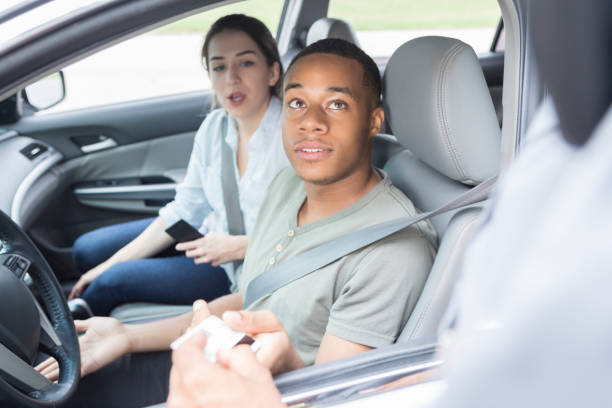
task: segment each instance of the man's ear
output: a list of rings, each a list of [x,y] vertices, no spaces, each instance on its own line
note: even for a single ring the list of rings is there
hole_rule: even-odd
[[[371,112],[370,117],[370,127],[369,138],[371,138],[382,131],[384,120],[385,115],[382,107],[378,106]]]
[[[268,86],[275,86],[276,84],[280,79],[280,64],[276,60],[270,68],[270,74]]]

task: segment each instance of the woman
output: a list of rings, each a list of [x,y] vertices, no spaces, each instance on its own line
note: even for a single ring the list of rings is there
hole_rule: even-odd
[[[78,238],[73,247],[75,266],[85,272],[71,291],[70,299],[80,296],[88,303],[95,315],[108,315],[117,304],[134,301],[188,304],[199,298],[210,300],[232,291],[239,268],[235,268],[244,257],[248,243],[248,234],[252,231],[260,204],[270,181],[288,162],[282,147],[281,132],[281,104],[279,100],[282,68],[275,41],[268,29],[257,19],[239,14],[224,16],[214,23],[206,36],[202,51],[202,57],[214,91],[216,109],[209,113],[197,132],[185,179],[178,187],[174,201],[162,208],[157,218],[126,223],[94,230]],[[240,208],[243,216],[245,235],[230,235],[223,195],[222,170],[222,152],[228,145],[232,153],[231,173],[236,173]],[[176,242],[164,231],[182,218],[206,236],[170,247]]]

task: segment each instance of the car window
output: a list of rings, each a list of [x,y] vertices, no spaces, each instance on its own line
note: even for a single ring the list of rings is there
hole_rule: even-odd
[[[282,10],[283,0],[250,0],[220,7],[189,17],[156,30],[121,43],[64,68],[66,87],[66,97],[64,101],[53,108],[37,113],[38,115],[160,96],[208,89],[210,87],[208,77],[203,67],[200,56],[204,35],[213,22],[221,16],[232,13],[243,13],[261,19],[275,35]]]
[[[499,35],[496,40],[494,44],[494,49],[491,51],[500,52],[505,50],[505,30],[502,24],[499,30]]]
[[[350,23],[356,33],[361,46],[367,53],[376,59],[386,59],[403,43],[413,38],[430,35],[441,35],[460,39],[473,47],[477,53],[489,52],[501,14],[497,2],[493,0],[378,0],[374,3],[369,0],[330,0],[328,12],[329,17],[342,19]]]

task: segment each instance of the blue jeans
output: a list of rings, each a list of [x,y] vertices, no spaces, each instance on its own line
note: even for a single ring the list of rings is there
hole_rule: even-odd
[[[108,269],[91,283],[81,295],[87,301],[95,315],[108,315],[114,307],[126,302],[151,302],[171,304],[190,304],[197,299],[204,299],[208,301],[229,293],[230,282],[223,268],[205,264],[196,265],[192,259],[171,247],[152,258],[140,259],[120,263]],[[107,259],[118,250],[132,240],[151,224],[152,218],[105,227],[86,233],[78,238],[73,247],[73,257],[75,266],[83,273]]]

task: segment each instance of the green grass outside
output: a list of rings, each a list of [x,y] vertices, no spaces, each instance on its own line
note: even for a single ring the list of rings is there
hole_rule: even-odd
[[[275,36],[281,15],[284,0],[249,0],[216,8],[184,19],[159,29],[155,32],[162,34],[205,34],[210,26],[219,18],[225,15],[235,13],[241,13],[255,17],[264,22]]]
[[[495,26],[500,18],[499,8],[495,0],[356,0],[330,0],[329,16],[345,19],[351,23],[355,30],[425,29],[440,28],[471,28]]]
[[[500,13],[496,0],[330,0],[328,15],[346,20],[358,31],[367,30],[461,28],[495,27],[499,19]],[[238,12],[253,16],[263,21],[275,35],[282,10],[283,0],[249,0],[247,1],[220,7],[204,13],[184,19],[155,31],[161,34],[204,34],[216,19],[224,15]]]

